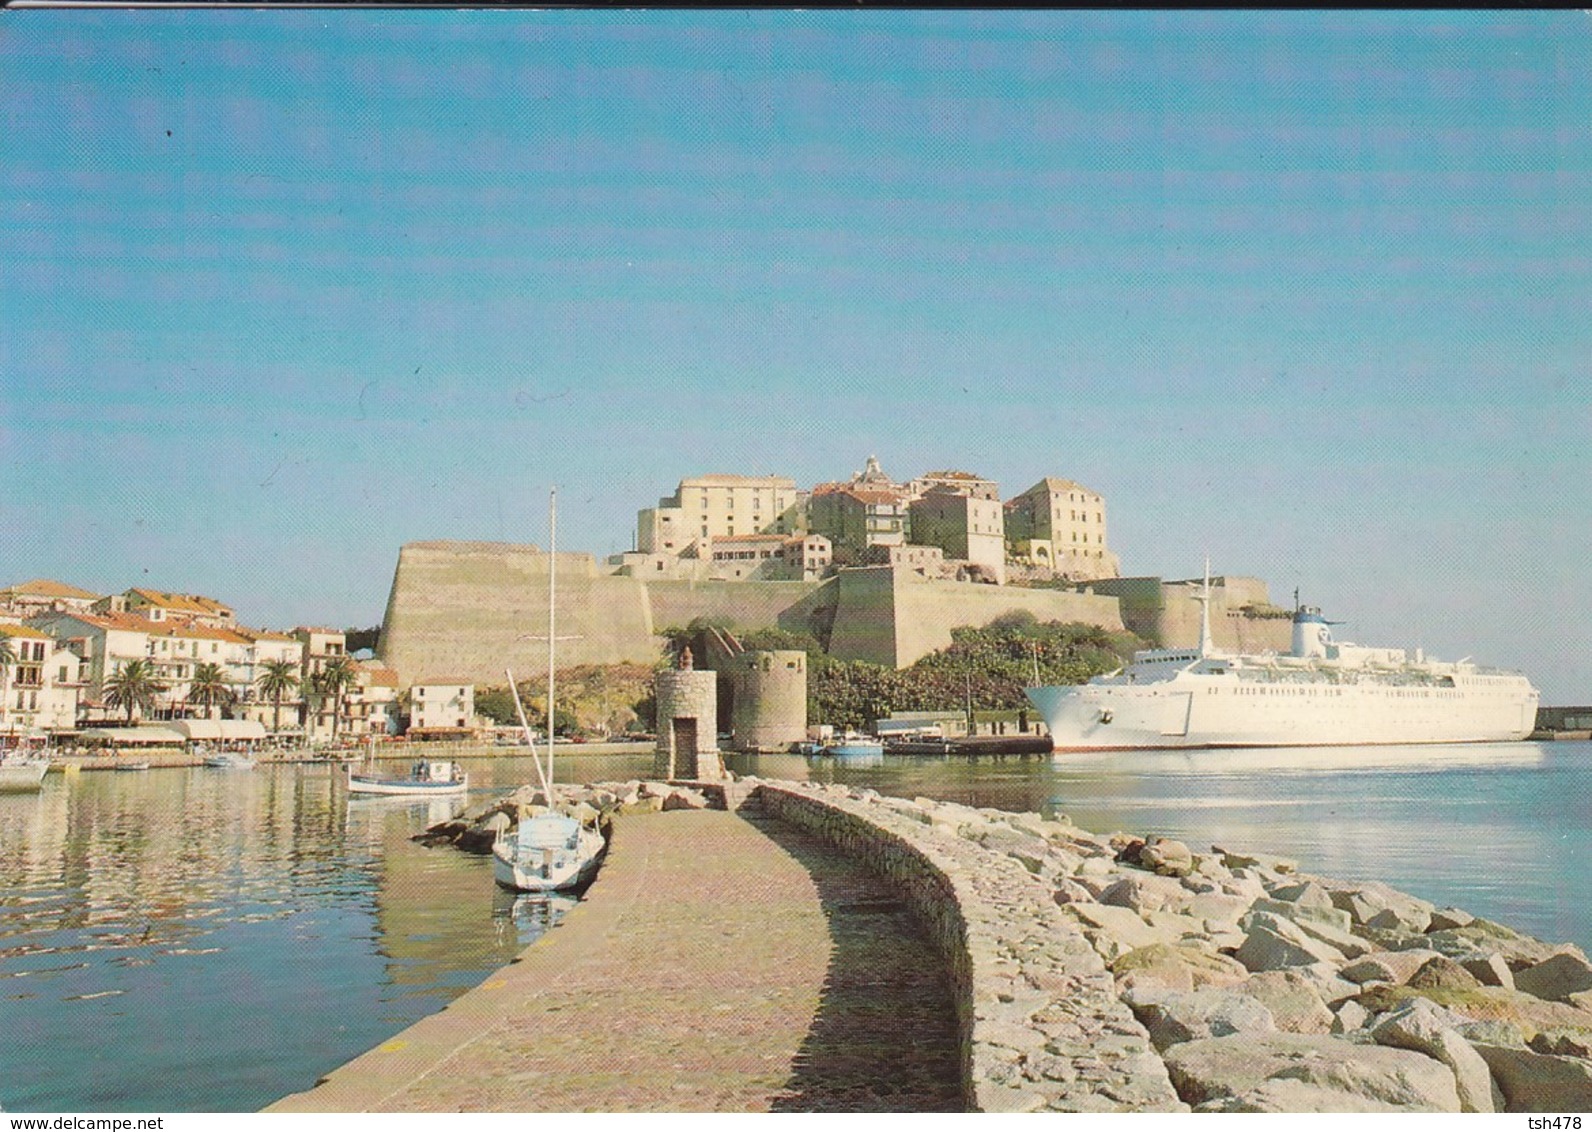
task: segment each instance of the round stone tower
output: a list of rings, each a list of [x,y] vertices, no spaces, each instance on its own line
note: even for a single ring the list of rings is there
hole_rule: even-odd
[[[753,650],[736,655],[732,662],[733,693],[732,716],[736,747],[743,751],[783,751],[806,737],[807,713],[807,654],[799,650]]]
[[[717,674],[710,670],[695,671],[688,648],[682,652],[678,668],[657,672],[654,686],[657,726],[654,773],[657,778],[695,780],[723,778],[723,765],[717,749]]]

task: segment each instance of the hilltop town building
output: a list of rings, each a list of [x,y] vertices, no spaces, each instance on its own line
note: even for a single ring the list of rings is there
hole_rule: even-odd
[[[756,534],[790,535],[805,532],[804,496],[789,477],[714,474],[682,479],[674,496],[660,499],[658,507],[638,512],[636,550],[641,553],[681,555],[692,551],[708,540]]]
[[[933,482],[909,505],[914,544],[939,547],[947,559],[962,563],[964,572],[981,580],[1002,584],[1005,580],[1006,549],[1002,506],[996,483],[963,473],[936,473],[941,478]]]
[[[1011,558],[1026,564],[1049,568],[1059,575],[1077,580],[1117,577],[1120,573],[1120,561],[1107,545],[1104,499],[1096,492],[1070,480],[1048,477],[1005,503],[1005,536]]]

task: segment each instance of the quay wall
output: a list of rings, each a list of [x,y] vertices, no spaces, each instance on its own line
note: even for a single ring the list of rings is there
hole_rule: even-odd
[[[766,812],[804,829],[861,860],[896,886],[946,960],[957,1005],[964,1099],[975,1111],[1186,1111],[1144,1028],[1115,994],[1112,976],[1082,933],[1064,918],[1043,884],[1016,857],[1000,854],[959,835],[960,820],[936,821],[933,807],[875,795],[862,802],[844,788],[760,782],[752,793]]]

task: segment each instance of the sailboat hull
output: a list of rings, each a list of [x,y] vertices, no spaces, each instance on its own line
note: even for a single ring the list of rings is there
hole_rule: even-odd
[[[494,880],[500,887],[519,892],[542,892],[561,891],[578,888],[589,882],[597,869],[605,843],[601,834],[591,829],[582,828],[573,847],[563,846],[555,849],[523,850],[510,840],[503,840],[494,846],[493,857]]]

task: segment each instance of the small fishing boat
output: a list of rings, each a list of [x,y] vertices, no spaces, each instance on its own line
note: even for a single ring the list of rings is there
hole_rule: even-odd
[[[42,790],[43,780],[49,766],[49,760],[15,755],[0,757],[0,793],[12,793],[37,792]]]
[[[457,763],[446,761],[433,761],[421,759],[411,764],[407,773],[400,775],[379,774],[372,770],[356,770],[351,766],[348,773],[348,787],[351,794],[429,796],[467,792],[468,776]]]
[[[522,818],[512,835],[506,830],[500,831],[493,847],[494,879],[499,886],[519,892],[552,892],[582,887],[594,876],[607,842],[596,825],[561,813],[549,812]],[[557,804],[554,788],[554,684],[557,635],[555,630],[556,488],[550,495],[549,518],[549,581],[547,765],[543,768],[511,671],[505,671],[517,712],[545,797],[550,805]]]
[[[825,744],[820,753],[837,758],[875,758],[882,757],[885,745],[877,738],[849,731]]]
[[[126,761],[118,761],[114,766],[114,770],[120,772],[129,772],[146,771],[151,768],[151,762],[146,760],[130,760]]]

